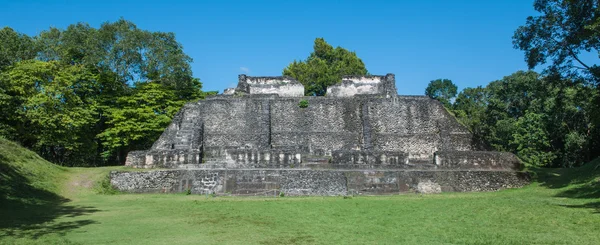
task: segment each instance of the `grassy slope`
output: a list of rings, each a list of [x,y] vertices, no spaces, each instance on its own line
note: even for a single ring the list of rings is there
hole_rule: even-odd
[[[26,225],[8,222],[0,215],[0,243],[16,243],[147,244],[312,244],[316,243],[393,244],[401,243],[424,244],[600,244],[600,160],[575,169],[537,170],[539,180],[526,188],[487,193],[448,193],[437,195],[409,195],[343,198],[335,197],[254,198],[190,196],[179,194],[147,194],[97,195],[91,188],[93,182],[102,178],[111,168],[81,168],[65,169],[53,167],[47,163],[33,166],[47,169],[35,178],[29,178],[30,183],[71,200],[61,201],[46,213],[46,218],[38,220],[34,219]],[[13,159],[30,159],[39,163],[43,161],[7,142],[0,141],[0,155],[11,154],[1,160],[3,165],[16,166]],[[17,212],[13,216],[26,215],[28,212]],[[43,206],[32,206],[29,211],[34,211]],[[44,187],[50,183],[55,183],[54,187]],[[49,177],[41,182],[42,175]]]

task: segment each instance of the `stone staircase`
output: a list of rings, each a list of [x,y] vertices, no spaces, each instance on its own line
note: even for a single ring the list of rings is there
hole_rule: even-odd
[[[184,150],[187,149],[191,150],[200,147],[201,142],[194,142],[194,139],[198,138],[203,133],[198,129],[199,125],[201,127],[202,123],[200,119],[199,112],[196,110],[186,110],[184,113],[183,118],[178,126],[178,129],[176,133],[174,146],[173,144],[172,149],[180,149]]]

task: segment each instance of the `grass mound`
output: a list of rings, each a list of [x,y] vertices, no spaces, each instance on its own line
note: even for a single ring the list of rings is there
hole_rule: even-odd
[[[40,204],[48,202],[60,201],[61,199],[58,193],[60,192],[62,180],[68,169],[60,167],[45,160],[33,152],[24,148],[17,144],[4,139],[0,139],[0,202],[4,205],[11,203],[22,205],[30,204],[31,205]]]
[[[59,218],[67,216],[75,216],[79,213],[85,213],[85,209],[75,206],[64,205],[69,201],[61,195],[65,183],[69,176],[69,169],[55,165],[45,160],[35,153],[13,142],[0,138],[0,238],[0,244],[72,244],[72,242],[62,238],[60,234],[80,225],[80,222],[54,222]]]

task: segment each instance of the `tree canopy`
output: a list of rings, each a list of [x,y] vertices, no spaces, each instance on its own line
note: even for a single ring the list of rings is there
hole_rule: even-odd
[[[529,123],[535,123],[540,120],[544,121],[550,144],[537,144],[536,148],[542,145],[549,151],[558,155],[554,163],[564,166],[592,157],[596,157],[600,151],[600,114],[594,112],[600,110],[600,67],[596,64],[600,49],[600,12],[598,8],[600,3],[596,0],[534,0],[534,8],[541,15],[528,17],[525,24],[516,30],[513,37],[514,47],[525,52],[525,59],[530,69],[546,64],[543,73],[544,77],[536,80],[542,80],[542,84],[538,83],[526,82],[520,86],[522,91],[529,91],[528,94],[515,94],[521,97],[546,97],[541,101],[529,101],[525,99],[520,99],[515,102],[517,106],[513,109],[520,113],[541,113],[541,115],[529,115],[525,120]],[[537,111],[524,111],[527,106],[537,107]],[[523,145],[514,140],[515,145]]]
[[[327,87],[335,84],[341,82],[341,77],[345,75],[367,75],[368,71],[361,59],[357,57],[356,53],[352,52],[340,47],[334,48],[322,38],[317,38],[314,42],[313,51],[305,61],[294,61],[283,70],[283,75],[293,77],[305,86],[305,95],[310,96],[321,96],[326,95]]]
[[[516,48],[525,51],[525,59],[530,69],[551,61],[549,69],[566,73],[587,75],[596,83],[600,82],[600,67],[585,61],[580,57],[582,53],[591,52],[596,55],[600,49],[600,19],[599,2],[595,0],[534,0],[534,7],[541,15],[528,17],[525,24],[516,30],[513,37],[513,43]]]
[[[594,101],[597,91],[593,86],[559,76],[544,76],[532,71],[519,71],[491,83],[484,87],[466,88],[459,93],[453,103],[444,104],[456,116],[458,120],[471,130],[477,142],[496,150],[513,152],[529,165],[551,167],[568,167],[577,166],[590,160],[597,156],[600,150],[594,142],[596,129],[592,120],[595,106]]]
[[[152,81],[173,87],[181,98],[186,99],[194,98],[198,95],[189,92],[198,90],[198,80],[193,78],[190,65],[192,59],[184,53],[182,45],[177,42],[173,33],[153,32],[138,29],[135,24],[123,19],[110,23],[104,23],[97,29],[91,27],[86,23],[79,23],[68,26],[66,30],[51,28],[40,33],[36,38],[40,48],[38,55],[39,60],[48,61],[55,60],[67,64],[79,64],[92,67],[114,80],[115,84],[123,86],[130,85],[135,82],[143,82]]]
[[[452,99],[456,97],[457,91],[457,87],[451,80],[447,79],[437,79],[430,82],[426,88],[425,95],[438,100],[444,104],[445,106],[449,106]]]
[[[127,151],[148,148],[148,142],[153,142],[168,124],[175,113],[185,102],[204,98],[199,79],[193,77],[190,66],[191,58],[183,52],[183,47],[177,42],[173,33],[153,32],[139,29],[133,22],[121,19],[115,22],[105,22],[97,30],[86,23],[71,24],[66,29],[50,28],[33,37],[21,34],[8,27],[0,29],[0,136],[16,141],[36,151],[45,158],[61,165],[74,166],[94,166],[120,163],[124,162]]]
[[[36,49],[34,41],[32,38],[24,34],[19,33],[15,31],[9,27],[5,27],[0,30],[0,71],[17,62],[25,60],[33,59],[36,55]]]

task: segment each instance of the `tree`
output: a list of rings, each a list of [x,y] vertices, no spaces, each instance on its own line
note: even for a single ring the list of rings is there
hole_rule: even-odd
[[[116,157],[119,162],[124,162],[126,153],[131,150],[138,150],[150,148],[152,142],[156,141],[165,128],[170,123],[173,116],[183,105],[186,101],[177,99],[174,89],[162,84],[153,82],[146,83],[137,83],[131,94],[118,98],[116,107],[107,109],[107,123],[109,127],[97,136],[102,140],[105,149],[102,154],[104,158]]]
[[[31,60],[15,63],[12,69],[0,75],[0,83],[5,89],[0,100],[2,107],[2,117],[1,122],[11,133],[11,138],[19,141],[32,148],[45,158],[62,165],[93,165],[96,147],[93,136],[88,133],[95,125],[98,120],[97,102],[96,98],[99,88],[96,74],[80,65],[70,66],[65,66],[57,62],[47,62]]]
[[[438,100],[448,108],[450,107],[452,98],[456,97],[457,91],[457,87],[451,80],[447,79],[437,79],[430,82],[425,90],[425,94],[431,98]]]
[[[548,119],[545,119],[543,114],[526,112],[524,116],[518,119],[515,124],[513,136],[509,143],[515,146],[517,155],[528,164],[535,166],[551,166],[556,158],[556,154],[552,150],[551,141],[546,130],[545,123]]]
[[[33,39],[26,35],[19,33],[15,32],[11,27],[5,27],[0,30],[0,71],[17,62],[34,58],[36,54],[36,50]]]
[[[573,74],[586,74],[596,83],[600,82],[600,67],[583,61],[580,57],[582,52],[590,52],[597,54],[600,49],[600,13],[597,0],[534,0],[534,9],[542,14],[538,16],[528,16],[525,26],[521,26],[514,32],[513,41],[515,48],[525,51],[525,59],[530,69],[546,63],[549,58],[552,62],[549,69],[561,71]]]
[[[513,43],[516,48],[525,51],[525,59],[530,69],[550,61],[549,66],[544,69],[546,77],[562,77],[567,79],[552,79],[549,82],[556,82],[553,87],[561,91],[567,91],[569,86],[577,87],[578,91],[588,96],[585,102],[579,99],[568,101],[560,94],[555,97],[556,104],[565,107],[555,107],[556,111],[550,112],[561,118],[568,115],[576,115],[580,122],[584,122],[585,132],[572,132],[564,135],[565,129],[555,122],[553,127],[560,130],[548,130],[552,134],[560,134],[565,140],[555,142],[568,144],[570,149],[579,149],[576,153],[570,151],[559,157],[563,162],[562,166],[570,166],[573,160],[578,161],[597,155],[589,152],[600,152],[600,114],[591,112],[600,110],[600,67],[596,63],[598,59],[583,59],[582,54],[588,53],[596,56],[600,50],[600,12],[598,8],[600,3],[596,0],[534,0],[534,7],[541,15],[527,18],[526,24],[517,29],[513,37]],[[590,91],[588,86],[578,84],[581,83],[591,84],[595,86],[595,91]],[[577,113],[573,112],[570,102],[577,105]],[[565,84],[564,80],[570,80],[574,82]],[[588,152],[584,156],[582,152]],[[581,130],[578,125],[577,131]]]
[[[341,82],[341,77],[345,75],[367,75],[368,71],[360,58],[358,58],[355,52],[351,52],[343,48],[339,47],[334,48],[322,38],[317,38],[314,42],[313,51],[305,61],[294,61],[283,70],[283,75],[293,77],[305,86],[305,95],[310,96],[321,96],[325,95],[328,86]]]
[[[467,88],[460,92],[451,108],[458,119],[470,129],[478,142],[500,151],[509,151],[515,153],[528,164],[537,166],[554,167],[568,167],[577,166],[594,158],[593,133],[595,129],[592,120],[595,111],[593,102],[597,91],[591,85],[571,79],[565,78],[558,74],[544,76],[532,71],[518,71],[497,81],[493,81],[485,87]]]
[[[0,136],[14,140],[35,151],[48,160],[62,165],[77,166],[92,166],[114,164],[115,160],[122,161],[128,150],[145,148],[158,137],[174,113],[186,102],[204,98],[207,93],[201,91],[202,83],[192,76],[190,66],[191,58],[184,53],[181,45],[176,41],[174,33],[152,32],[139,29],[131,22],[122,19],[112,23],[108,22],[96,29],[83,22],[71,25],[64,29],[51,28],[32,38],[8,28],[0,29]]]
[[[485,113],[488,103],[488,98],[489,96],[486,88],[479,86],[475,88],[466,88],[461,91],[456,98],[450,110],[455,114],[456,118],[472,132],[475,137],[476,142],[481,146],[486,146],[487,144],[484,137],[486,132],[488,131],[484,123],[485,119]]]
[[[86,23],[79,23],[68,26],[66,30],[54,28],[42,32],[35,38],[41,48],[38,58],[45,61],[55,60],[67,64],[78,64],[95,67],[102,76],[105,84],[110,84],[116,89],[122,89],[136,82],[146,82],[151,81],[174,87],[178,97],[190,100],[198,98],[200,86],[199,80],[193,77],[190,64],[192,59],[184,53],[182,45],[177,42],[173,33],[153,32],[138,29],[135,23],[122,19],[113,23],[107,22],[102,24],[99,29],[92,28]]]

